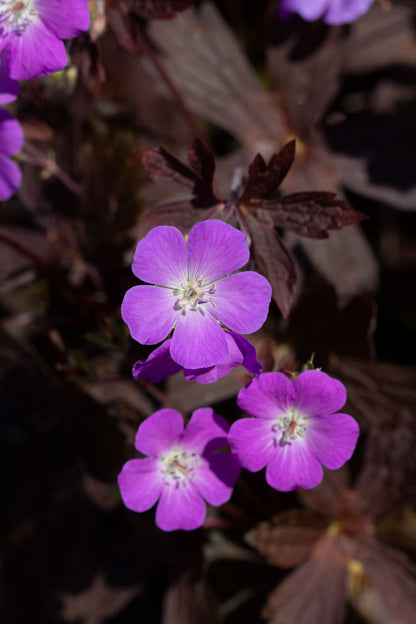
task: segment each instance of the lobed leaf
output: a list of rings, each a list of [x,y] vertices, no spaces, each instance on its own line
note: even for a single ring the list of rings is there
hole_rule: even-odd
[[[285,145],[278,153],[273,155],[268,164],[259,153],[250,165],[248,178],[239,203],[244,203],[252,199],[268,199],[275,193],[278,187],[287,174],[294,160],[296,143],[294,139]]]

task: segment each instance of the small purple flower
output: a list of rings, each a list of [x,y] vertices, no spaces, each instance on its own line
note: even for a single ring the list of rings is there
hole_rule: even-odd
[[[228,354],[222,363],[208,368],[194,369],[184,369],[171,358],[170,351],[171,338],[167,340],[150,354],[146,360],[139,360],[134,364],[132,372],[134,379],[147,378],[154,384],[182,370],[187,381],[195,381],[202,384],[212,383],[225,376],[238,365],[242,365],[251,373],[257,377],[262,373],[262,367],[256,356],[255,347],[245,338],[231,332],[223,332],[228,346]]]
[[[156,524],[165,532],[179,529],[192,530],[202,526],[206,515],[206,506],[204,499],[213,506],[220,506],[231,498],[234,485],[241,469],[231,453],[217,451],[227,445],[228,423],[210,408],[202,408],[195,411],[185,429],[182,415],[173,409],[161,409],[145,420],[139,427],[135,442],[136,449],[149,457],[131,460],[126,463],[118,477],[118,481],[123,501],[127,508],[137,512],[147,511],[157,503]]]
[[[72,39],[88,29],[89,23],[88,0],[0,0],[0,51],[7,47],[7,56],[6,63],[9,76],[13,79],[32,79],[64,68],[67,63],[66,51],[62,39]]]
[[[278,8],[279,16],[283,18],[287,18],[294,13],[298,13],[305,21],[314,21],[321,18],[328,24],[333,25],[343,24],[352,22],[369,10],[373,0],[281,0]]]
[[[133,338],[143,344],[155,344],[164,340],[173,329],[172,339],[170,343],[170,355],[175,362],[185,369],[209,368],[222,363],[229,356],[229,345],[223,327],[237,333],[249,334],[260,328],[266,319],[271,296],[271,286],[264,277],[253,271],[234,273],[249,261],[249,250],[245,236],[242,232],[222,221],[209,220],[197,223],[190,231],[187,243],[178,228],[167,226],[156,227],[137,245],[132,269],[137,278],[155,285],[142,285],[131,288],[125,295],[121,309],[123,319],[128,325]]]
[[[6,200],[11,197],[20,184],[21,180],[21,172],[17,164],[10,158],[21,150],[24,140],[23,130],[20,125],[7,111],[0,109],[0,201]]]
[[[238,406],[254,417],[239,420],[231,426],[228,441],[232,450],[244,468],[256,472],[266,466],[266,482],[276,490],[287,491],[297,488],[310,489],[319,484],[323,476],[322,464],[329,469],[338,469],[350,458],[355,448],[359,432],[358,424],[350,415],[336,412],[346,403],[346,390],[342,383],[317,370],[310,370],[302,373],[291,382],[283,373],[264,373],[241,390],[237,398]]]

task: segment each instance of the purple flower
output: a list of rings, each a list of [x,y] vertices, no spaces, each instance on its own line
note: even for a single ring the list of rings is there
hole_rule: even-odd
[[[0,54],[0,104],[6,104],[15,100],[21,90],[17,81],[10,78],[7,70],[6,61],[6,50],[4,49]]]
[[[209,368],[222,363],[229,355],[229,345],[223,327],[237,333],[249,334],[260,328],[266,319],[271,296],[271,286],[265,278],[256,272],[249,271],[230,274],[245,266],[250,256],[245,234],[220,220],[210,220],[197,223],[190,231],[187,243],[178,228],[167,226],[159,226],[150,231],[144,239],[138,243],[133,262],[133,272],[140,279],[155,285],[142,285],[131,288],[125,295],[121,309],[123,319],[128,325],[133,338],[143,344],[155,344],[164,340],[173,328],[172,339],[169,346],[172,359],[184,369],[194,369]]]
[[[212,367],[197,369],[184,369],[171,358],[170,351],[171,338],[167,340],[150,354],[146,360],[139,360],[134,364],[132,372],[134,379],[148,378],[152,383],[156,383],[182,370],[187,381],[195,381],[202,384],[212,383],[225,376],[234,368],[239,365],[243,365],[249,372],[256,376],[260,375],[262,368],[256,357],[255,347],[246,339],[231,332],[223,332],[228,346],[228,354],[223,362]]]
[[[61,40],[73,38],[88,29],[89,23],[88,0],[0,0],[0,51],[7,47],[7,56],[6,63],[9,76],[14,79],[32,79],[64,68],[67,63],[66,48]]]
[[[337,412],[346,403],[346,390],[342,383],[317,370],[310,370],[300,374],[292,382],[282,373],[265,373],[242,389],[237,398],[238,406],[256,418],[238,420],[231,427],[228,439],[231,448],[244,468],[254,472],[266,467],[266,482],[276,490],[287,491],[297,488],[309,489],[318,485],[324,476],[321,464],[330,469],[338,469],[350,458],[355,448],[359,432],[358,424],[351,416]]]
[[[24,140],[23,130],[20,125],[7,111],[0,109],[0,202],[9,198],[19,186],[21,181],[21,171],[15,162],[9,158],[21,150]]]
[[[343,24],[352,22],[369,10],[373,0],[281,0],[278,11],[280,17],[284,18],[288,17],[293,13],[299,13],[304,20],[309,21],[314,21],[321,18],[328,24],[333,25]]]
[[[158,502],[156,513],[156,525],[166,532],[179,529],[192,530],[202,526],[206,513],[205,500],[216,507],[230,500],[235,482],[240,472],[240,467],[231,453],[216,452],[227,444],[228,423],[210,408],[203,408],[195,410],[185,430],[182,415],[177,411],[170,409],[162,409],[154,413],[141,424],[136,435],[135,445],[137,450],[150,457],[130,460],[126,463],[118,477],[119,486],[124,504],[133,511],[142,512],[150,509]]]

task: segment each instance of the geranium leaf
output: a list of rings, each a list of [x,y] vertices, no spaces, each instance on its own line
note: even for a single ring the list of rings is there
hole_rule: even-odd
[[[278,153],[273,155],[268,164],[264,160],[260,154],[257,155],[249,167],[249,174],[245,188],[240,200],[241,204],[253,198],[257,200],[270,198],[275,192],[278,187],[287,174],[293,162],[295,155],[295,139],[285,145]]]
[[[189,8],[193,4],[193,0],[110,0],[109,5],[112,7],[118,8],[122,13],[132,12],[144,19],[170,19],[175,17],[177,13]]]

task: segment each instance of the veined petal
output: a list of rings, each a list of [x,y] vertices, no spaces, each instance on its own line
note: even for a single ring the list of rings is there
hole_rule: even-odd
[[[10,115],[7,111],[0,109],[0,154],[2,155],[9,156],[17,154],[22,148],[24,141],[24,135],[23,130],[19,122]]]
[[[264,419],[273,419],[283,415],[294,405],[295,393],[294,388],[292,383],[284,374],[275,372],[263,373],[258,379],[254,379],[245,387],[240,390],[237,399],[237,405],[243,410],[252,416]]]
[[[19,186],[21,182],[22,175],[20,169],[17,164],[8,158],[3,156],[0,153],[0,201],[5,201],[11,197]]]
[[[45,25],[39,18],[36,18],[22,35],[11,33],[9,37],[7,51],[7,64],[9,68],[10,77],[14,79],[27,80],[36,78],[64,68],[67,63],[67,57],[65,47],[62,41],[57,38]]]
[[[237,421],[232,424],[228,435],[228,442],[239,463],[245,468],[253,472],[259,471],[267,465],[271,460],[275,452],[274,437],[271,430],[272,422],[264,419],[245,418]]]
[[[231,497],[235,483],[241,471],[241,468],[231,453],[212,454],[209,464],[205,463],[198,468],[195,475],[194,484],[204,499],[212,505],[217,506],[221,505],[228,501]]]
[[[171,347],[171,354],[173,359],[184,368],[189,369],[206,368],[217,364],[224,360],[228,354],[228,348],[224,333],[219,324],[207,311],[201,313],[199,305],[198,309],[188,309],[184,314],[180,313],[173,333]]]
[[[309,370],[303,372],[293,380],[293,385],[296,397],[295,404],[302,414],[310,416],[323,416],[333,414],[343,407],[346,401],[346,391],[345,387],[341,382],[318,370]]]
[[[245,337],[229,332],[227,333],[234,343],[236,348],[240,353],[243,360],[241,363],[248,371],[257,377],[261,374],[262,370],[262,364],[257,360],[255,347]],[[230,346],[229,349],[230,354],[234,351]]]
[[[127,462],[118,476],[118,483],[123,501],[126,507],[137,512],[142,512],[147,510],[154,506],[158,499],[162,491],[163,484],[158,466],[158,460],[146,458],[131,460]]]
[[[185,240],[182,234],[177,228],[170,226],[159,226],[152,229],[138,244],[135,253],[132,268],[134,274],[143,281],[154,284],[176,288],[187,281],[187,252]]]
[[[266,469],[266,480],[269,485],[279,491],[288,491],[296,489],[310,489],[315,487],[319,484],[323,477],[323,471],[322,466],[310,450],[309,446],[305,440],[298,439],[287,443],[277,445],[272,458]]]
[[[184,423],[182,415],[178,411],[171,409],[165,408],[157,411],[143,421],[139,427],[135,440],[136,449],[144,454],[154,457],[161,457],[179,442],[184,430]]]
[[[249,334],[259,329],[264,323],[267,318],[272,290],[268,281],[258,273],[251,271],[246,271],[229,276],[216,282],[215,291],[211,298],[215,305],[213,313],[217,319],[233,332]]]
[[[139,342],[143,344],[155,344],[164,340],[172,329],[176,321],[179,311],[174,309],[176,299],[173,293],[170,289],[153,286],[144,285],[134,287],[128,290],[125,295],[121,307],[121,314],[124,321],[128,326],[132,337]]]
[[[189,483],[185,486],[181,484],[177,487],[173,486],[165,486],[162,492],[156,512],[156,523],[158,527],[165,531],[171,531],[180,529],[187,530],[193,530],[199,527],[203,524],[206,513],[206,506],[203,500],[192,483]]]
[[[222,417],[214,412],[212,408],[199,408],[194,411],[185,431],[182,441],[183,447],[191,451],[196,452],[202,455],[208,444],[210,452],[223,447],[227,445],[227,435],[229,428],[228,422]]]
[[[203,275],[205,283],[212,282],[229,274],[241,268],[249,261],[249,250],[245,234],[221,220],[207,220],[198,223],[191,228],[188,239],[189,275],[195,279]]]
[[[351,458],[355,448],[359,434],[359,425],[350,415],[337,413],[330,416],[312,418],[308,420],[307,441],[309,449],[324,466],[331,469],[338,469],[347,461]]]
[[[136,379],[146,378],[152,383],[156,383],[180,371],[182,367],[175,362],[170,355],[170,349],[171,339],[168,339],[164,342],[150,354],[147,359],[136,361],[133,366],[132,373],[133,378]]]
[[[88,0],[71,0],[69,3],[68,0],[35,0],[35,7],[46,26],[60,39],[70,39],[76,37],[80,34],[88,29],[90,21],[88,6]]]

